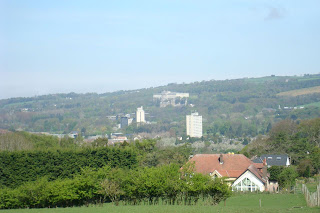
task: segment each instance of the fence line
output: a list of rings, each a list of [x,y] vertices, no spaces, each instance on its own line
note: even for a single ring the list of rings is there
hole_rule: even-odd
[[[310,193],[306,185],[304,184],[302,184],[302,192],[304,195],[308,206],[313,207],[317,206],[320,207],[320,182],[317,186],[317,188],[316,192]]]

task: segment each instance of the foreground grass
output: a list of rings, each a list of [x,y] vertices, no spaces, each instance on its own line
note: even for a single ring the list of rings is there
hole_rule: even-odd
[[[199,204],[195,206],[182,206],[156,205],[152,206],[148,205],[130,206],[126,206],[122,205],[118,206],[114,206],[111,204],[106,204],[102,207],[97,206],[85,207],[64,208],[46,209],[30,209],[8,210],[2,210],[2,212],[11,213],[83,213],[106,213],[104,212],[113,213],[158,213],[162,212],[175,213],[196,213],[223,212],[227,213],[236,212],[273,212],[320,212],[320,208],[308,208],[302,194],[295,195],[293,194],[236,194],[228,199],[225,207],[223,202],[216,206],[206,206]],[[259,206],[259,201],[261,198],[261,209]]]
[[[310,183],[306,183],[306,185],[309,190],[309,192],[313,193],[314,191],[315,193],[317,189],[317,185],[320,183],[318,182],[314,182]]]

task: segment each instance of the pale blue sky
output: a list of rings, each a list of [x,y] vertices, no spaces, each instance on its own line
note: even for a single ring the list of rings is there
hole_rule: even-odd
[[[207,0],[185,0],[107,1],[53,0],[49,1],[37,0],[0,0],[0,98],[21,97],[64,92],[95,92],[99,93],[163,85],[174,82],[180,83],[216,79],[228,79],[267,76],[272,74],[279,75],[295,75],[320,73],[320,0]]]

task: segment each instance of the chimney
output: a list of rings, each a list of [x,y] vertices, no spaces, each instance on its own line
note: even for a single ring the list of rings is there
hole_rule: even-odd
[[[263,166],[267,166],[267,161],[265,157],[263,161]]]
[[[265,164],[262,169],[262,178],[266,180],[267,178],[267,167]]]
[[[221,153],[219,159],[220,164],[223,164],[224,163],[223,159],[223,155]]]

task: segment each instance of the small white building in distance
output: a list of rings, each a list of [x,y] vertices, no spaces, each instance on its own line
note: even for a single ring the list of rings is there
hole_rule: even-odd
[[[136,122],[139,123],[143,123],[147,122],[145,120],[145,113],[142,106],[138,108],[137,107],[136,116]]]
[[[194,137],[201,138],[202,136],[202,116],[197,113],[199,112],[193,112],[195,113],[191,113],[191,115],[187,115],[186,118],[186,127],[187,135],[191,136],[189,137]]]

